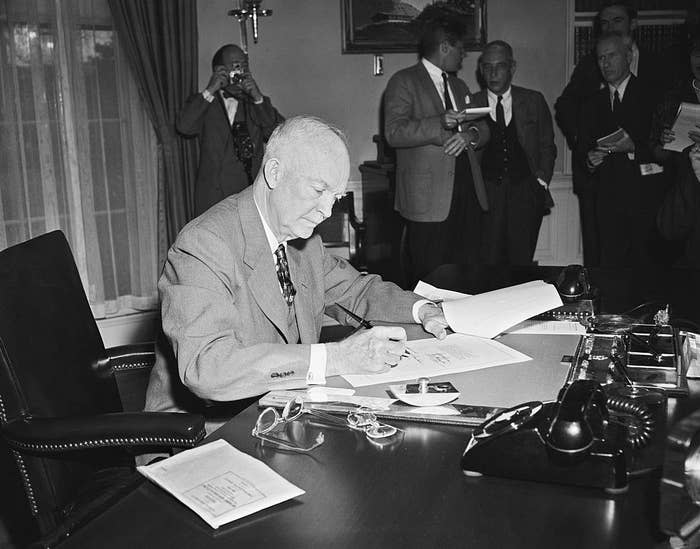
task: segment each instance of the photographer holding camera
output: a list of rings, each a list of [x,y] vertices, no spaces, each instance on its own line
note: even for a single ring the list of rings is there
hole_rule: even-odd
[[[200,136],[200,157],[195,190],[195,215],[199,215],[224,198],[239,192],[251,184],[259,170],[265,143],[276,126],[284,119],[271,103],[269,98],[263,95],[249,69],[247,55],[235,44],[227,44],[218,49],[212,59],[212,74],[205,89],[189,97],[177,120],[177,131],[186,136]]]

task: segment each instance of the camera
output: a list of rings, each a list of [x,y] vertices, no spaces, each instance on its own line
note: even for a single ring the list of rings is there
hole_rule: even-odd
[[[229,84],[233,84],[235,85],[239,84],[244,78],[244,74],[245,72],[243,68],[240,64],[236,64],[228,74],[228,78]]]

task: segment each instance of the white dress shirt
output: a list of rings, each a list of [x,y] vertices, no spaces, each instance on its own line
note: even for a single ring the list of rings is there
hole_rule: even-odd
[[[504,111],[505,123],[507,127],[512,119],[512,100],[511,87],[509,86],[507,90],[501,95],[502,99],[502,104]],[[497,121],[496,114],[496,108],[498,101],[498,96],[490,90],[487,90],[487,94],[490,111],[490,116],[494,122]]]
[[[442,102],[443,106],[445,106],[444,95],[444,84],[442,76],[444,71],[425,58],[422,58],[421,60],[438,92]],[[454,109],[457,110],[457,102],[455,101],[455,97],[452,90],[448,84],[448,92]]]

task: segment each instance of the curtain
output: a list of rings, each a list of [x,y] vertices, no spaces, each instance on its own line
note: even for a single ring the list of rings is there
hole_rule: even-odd
[[[0,0],[0,249],[55,229],[62,229],[69,240],[94,314],[97,318],[157,307],[157,162],[157,144],[153,128],[144,110],[135,82],[116,35],[106,0]]]
[[[158,139],[168,243],[172,243],[183,225],[194,215],[194,185],[196,169],[197,150],[195,141],[182,139],[175,133],[175,122],[177,113],[183,106],[187,97],[197,89],[197,20],[195,0],[108,0],[115,22],[115,26],[123,41],[129,60],[138,80],[139,86]]]

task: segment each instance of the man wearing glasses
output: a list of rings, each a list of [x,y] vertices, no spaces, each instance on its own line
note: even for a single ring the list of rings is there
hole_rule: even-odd
[[[200,158],[195,189],[195,215],[199,215],[220,200],[249,186],[254,179],[260,166],[265,143],[276,126],[284,119],[271,103],[270,99],[262,94],[250,71],[247,55],[235,44],[228,44],[221,47],[212,57],[212,74],[205,90],[189,97],[177,120],[177,131],[186,136],[200,136]]]
[[[446,322],[441,308],[374,275],[361,275],[347,261],[326,253],[319,236],[312,236],[313,228],[330,215],[333,202],[345,192],[349,174],[349,157],[343,134],[326,123],[313,117],[295,117],[280,125],[269,138],[261,168],[252,187],[221,201],[183,229],[169,252],[159,284],[163,328],[177,360],[169,363],[161,353],[153,369],[148,389],[146,409],[151,411],[202,410],[204,401],[223,402],[239,401],[273,390],[325,383],[325,376],[355,373],[382,373],[397,362],[405,350],[406,330],[396,326],[378,326],[357,331],[341,342],[318,344],[324,310],[343,324],[354,322],[335,303],[370,321],[422,324],[425,330],[439,338],[445,337]],[[207,426],[209,431],[218,426],[210,420]]]
[[[532,265],[543,215],[554,205],[547,186],[551,180],[556,156],[552,119],[546,100],[540,92],[512,85],[516,64],[511,45],[497,39],[486,45],[479,59],[479,70],[487,89],[474,95],[474,104],[487,106],[492,110],[488,118],[491,140],[485,148],[481,161],[490,210],[483,215],[482,260],[488,264]]]

